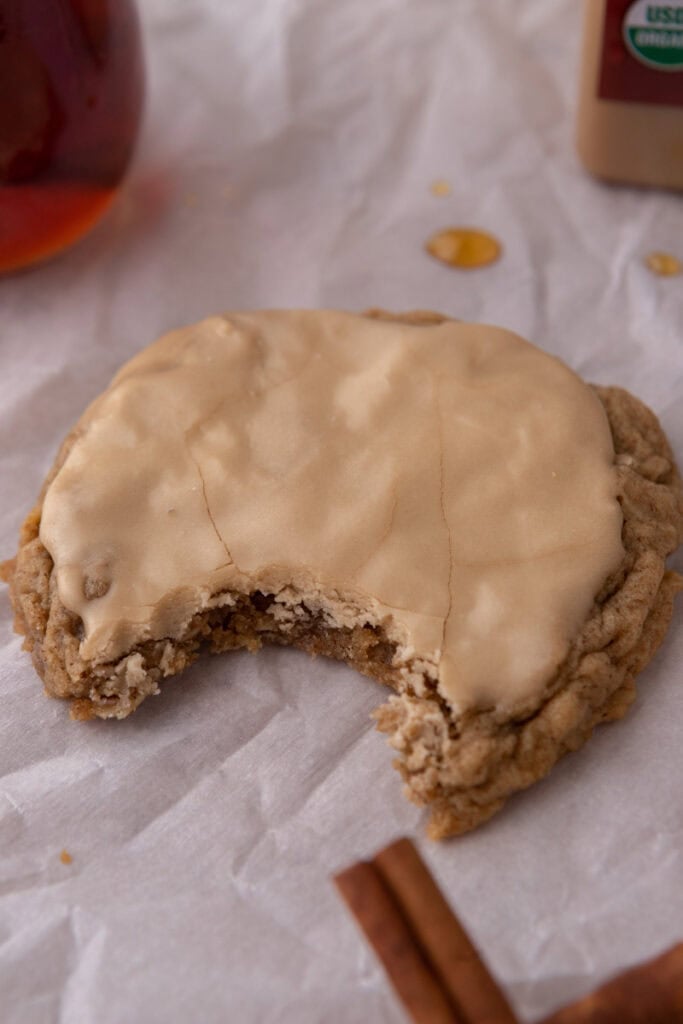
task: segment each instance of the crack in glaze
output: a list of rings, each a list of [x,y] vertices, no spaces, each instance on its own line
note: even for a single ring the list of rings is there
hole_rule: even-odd
[[[441,513],[447,536],[448,547],[449,565],[447,586],[448,590],[448,604],[443,622],[440,657],[439,664],[445,649],[447,627],[453,605],[452,588],[453,562],[453,551],[451,531],[446,513],[444,493],[445,487],[443,420],[442,414],[440,390],[437,380],[433,379],[439,448],[439,480],[440,492],[439,496]]]
[[[219,542],[225,551],[231,565],[237,567],[229,549],[218,528],[210,508],[206,487],[205,480],[199,463],[193,454],[188,443],[187,450],[190,458],[196,469],[201,482],[202,493],[208,517],[215,534]],[[221,566],[216,568],[223,568]]]
[[[202,426],[214,417],[225,404],[225,399],[221,399],[208,413],[198,419],[182,432],[187,452],[200,478],[202,490],[202,494],[206,508],[207,514],[214,532],[219,542],[225,551],[229,560],[228,564],[237,567],[233,557],[217,525],[210,508],[206,486],[206,482],[202,472],[200,464],[192,451],[190,437],[200,430]],[[222,565],[217,567],[214,571],[226,567]]]

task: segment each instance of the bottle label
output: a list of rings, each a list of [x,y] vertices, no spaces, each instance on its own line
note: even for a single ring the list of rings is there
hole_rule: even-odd
[[[683,1],[659,3],[648,0],[606,0],[598,94],[600,98],[621,101],[683,106]]]

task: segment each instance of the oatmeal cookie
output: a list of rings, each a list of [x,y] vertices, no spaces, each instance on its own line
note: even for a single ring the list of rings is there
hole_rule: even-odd
[[[620,388],[588,388],[560,363],[507,332],[449,321],[436,314],[351,314],[291,312],[219,317],[161,340],[126,365],[65,440],[37,504],[23,525],[17,557],[4,566],[19,631],[50,696],[70,699],[74,718],[123,718],[206,650],[217,652],[276,642],[342,660],[394,691],[375,713],[378,728],[389,736],[409,798],[430,808],[429,835],[438,839],[466,831],[490,817],[510,795],[544,776],[562,755],[583,745],[596,725],[622,716],[635,696],[635,676],[651,659],[667,629],[680,579],[664,565],[683,534],[683,491],[669,445],[652,411]]]

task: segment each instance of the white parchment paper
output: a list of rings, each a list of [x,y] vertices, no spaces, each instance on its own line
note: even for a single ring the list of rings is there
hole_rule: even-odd
[[[67,429],[125,359],[166,329],[222,309],[279,306],[429,308],[515,328],[595,381],[628,386],[654,407],[683,459],[683,278],[655,278],[641,262],[651,248],[683,254],[683,210],[677,196],[603,187],[578,167],[571,141],[578,46],[578,4],[567,0],[142,0],[149,70],[149,101],[144,135],[125,192],[105,222],[81,245],[48,266],[0,281],[1,554],[13,554],[17,530]],[[625,722],[601,729],[592,742],[473,835],[437,846],[422,840],[423,814],[404,800],[389,750],[367,716],[383,696],[376,685],[341,666],[282,650],[203,661],[124,723],[74,724],[65,705],[47,699],[12,627],[5,588],[0,593],[0,1018],[8,1024],[175,1024],[179,1022],[400,1022],[404,1018],[377,964],[329,882],[331,873],[404,833],[412,836],[526,1021],[586,992],[610,974],[683,938],[683,715],[681,602],[664,648],[641,678],[639,699]],[[504,258],[486,271],[457,274],[428,259],[421,244],[435,229],[471,223],[493,231],[504,243]],[[435,177],[451,181],[452,195],[437,199],[428,189]]]

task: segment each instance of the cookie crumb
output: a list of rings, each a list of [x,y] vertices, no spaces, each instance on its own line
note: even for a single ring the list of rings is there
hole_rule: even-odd
[[[674,276],[683,272],[683,263],[673,254],[661,251],[654,251],[647,254],[644,259],[644,263],[650,271],[659,276]]]
[[[59,856],[61,863],[65,865],[69,865],[73,862],[73,858],[70,854],[66,849],[62,849]]]

